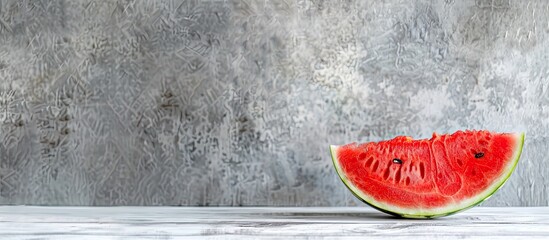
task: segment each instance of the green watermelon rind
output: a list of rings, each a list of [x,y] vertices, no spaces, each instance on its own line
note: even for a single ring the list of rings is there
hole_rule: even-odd
[[[502,175],[499,180],[495,182],[483,192],[465,201],[470,201],[474,203],[470,204],[466,204],[466,206],[459,206],[455,207],[451,206],[440,208],[439,210],[415,211],[405,211],[391,210],[391,208],[397,209],[397,207],[392,206],[378,202],[372,199],[368,200],[367,195],[361,193],[361,191],[354,186],[346,177],[339,165],[334,151],[340,146],[330,145],[330,151],[333,163],[339,177],[347,188],[351,191],[353,195],[363,202],[376,209],[382,212],[399,217],[406,218],[436,218],[451,215],[463,211],[478,205],[479,204],[488,199],[503,186],[510,177],[516,168],[521,155],[524,143],[525,135],[524,133],[518,133],[516,137],[519,139],[515,148],[513,160],[509,165]],[[381,205],[388,205],[385,207]]]

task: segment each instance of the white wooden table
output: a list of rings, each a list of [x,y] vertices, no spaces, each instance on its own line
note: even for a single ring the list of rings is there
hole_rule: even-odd
[[[42,207],[20,206],[0,206],[0,239],[259,239],[376,239],[380,238],[401,239],[448,239],[459,238],[488,239],[549,239],[549,207],[527,208],[474,208],[460,214],[433,220],[416,220],[398,219],[376,211],[368,207],[352,208],[256,208],[174,207]]]

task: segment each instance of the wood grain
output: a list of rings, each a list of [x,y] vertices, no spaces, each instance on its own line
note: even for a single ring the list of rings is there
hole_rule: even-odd
[[[206,207],[202,208],[192,207],[54,207],[2,206],[0,210],[0,239],[181,239],[340,239],[388,238],[395,239],[442,239],[465,238],[499,239],[503,238],[514,239],[541,239],[549,237],[549,207],[514,208],[475,208],[460,214],[433,220],[412,220],[395,218],[368,208],[246,208]]]

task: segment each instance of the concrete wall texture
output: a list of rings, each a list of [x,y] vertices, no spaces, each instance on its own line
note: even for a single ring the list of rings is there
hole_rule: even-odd
[[[430,137],[433,131],[446,133],[461,129],[487,129],[495,131],[527,131],[523,157],[511,180],[483,206],[549,206],[548,173],[549,135],[549,3],[545,1],[495,0],[458,1],[376,1],[189,1],[0,1],[0,204],[91,205],[183,205],[362,206],[341,183],[332,167],[327,145],[361,141],[373,141],[405,135],[421,138]]]

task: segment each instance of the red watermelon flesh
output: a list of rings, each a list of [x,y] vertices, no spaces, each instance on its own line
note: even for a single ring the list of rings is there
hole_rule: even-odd
[[[450,135],[439,135],[435,133],[431,139],[414,140],[410,137],[401,136],[385,141],[359,144],[355,143],[339,146],[331,146],[332,157],[338,174],[345,184],[359,199],[380,210],[391,214],[413,218],[430,218],[448,215],[476,205],[486,199],[499,189],[508,178],[516,166],[521,153],[524,139],[524,133],[495,133],[488,131],[459,131]]]

